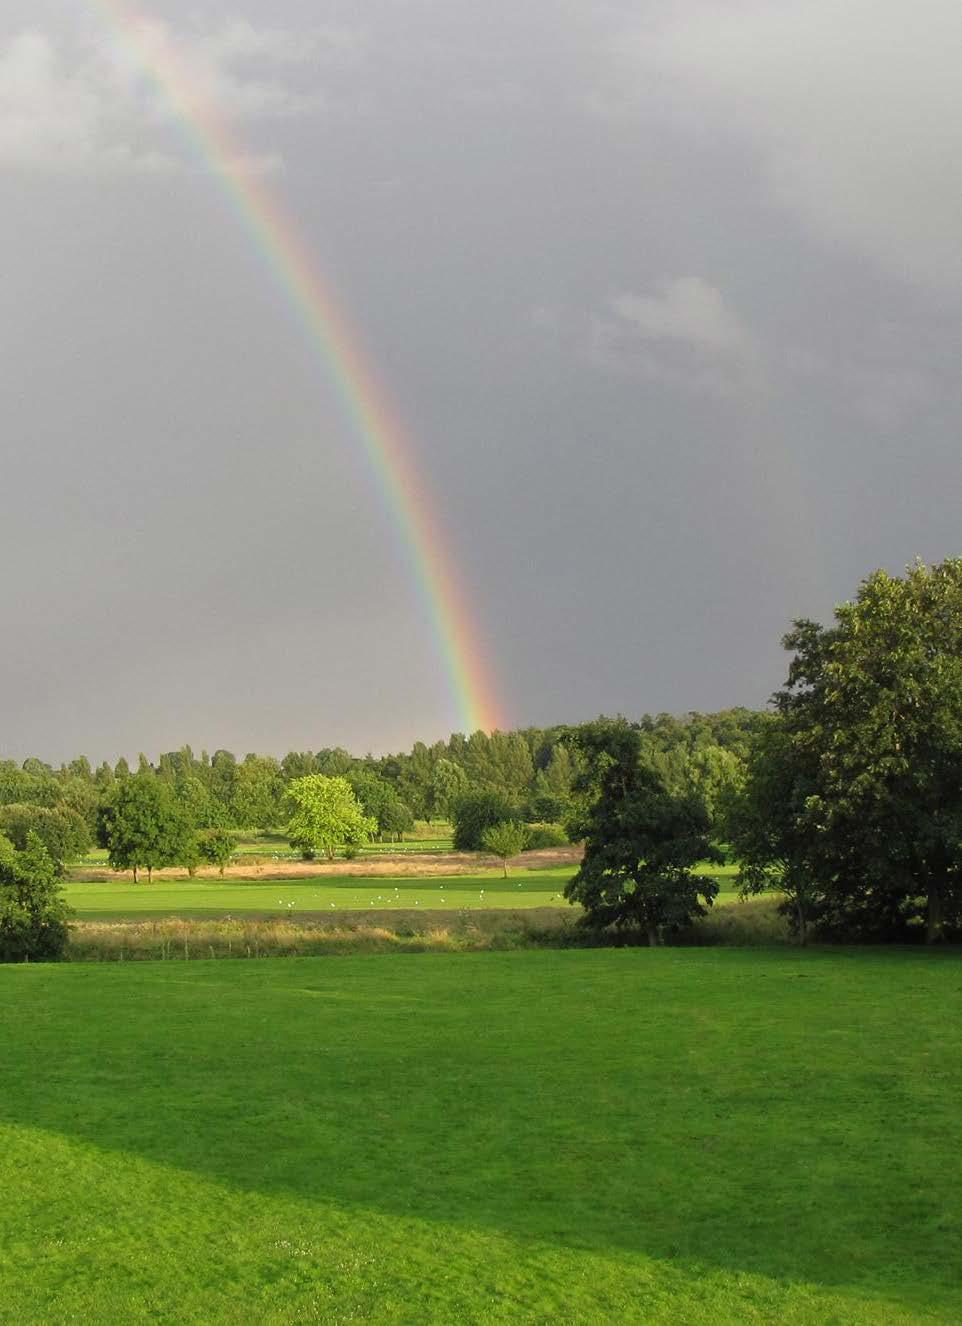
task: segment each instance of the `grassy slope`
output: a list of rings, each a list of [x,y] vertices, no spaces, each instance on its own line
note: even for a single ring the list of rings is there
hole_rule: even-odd
[[[429,909],[446,910],[567,906],[561,894],[575,868],[565,866],[543,870],[513,869],[505,881],[499,872],[457,876],[396,877],[324,876],[306,880],[250,881],[203,879],[134,884],[126,879],[101,883],[68,883],[63,890],[78,919],[162,916],[196,916],[219,917],[244,913],[279,914],[332,913],[339,911]],[[722,890],[730,892],[734,886],[733,878],[720,878]]]
[[[916,952],[607,950],[582,952],[0,968],[0,1185],[0,1321],[493,1323],[886,1323],[957,1322],[962,1316],[962,1155],[957,1144],[962,1086],[957,955]]]

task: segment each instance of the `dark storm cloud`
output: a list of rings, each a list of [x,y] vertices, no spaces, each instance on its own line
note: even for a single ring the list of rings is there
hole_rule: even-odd
[[[274,4],[268,22],[225,3],[153,5],[157,40],[174,43],[247,146],[248,162],[287,198],[371,351],[435,493],[514,723],[575,719],[599,711],[761,705],[783,674],[778,638],[793,614],[825,615],[871,568],[958,552],[959,197],[951,174],[961,109],[951,63],[962,20],[942,2],[906,35],[899,4],[828,4],[386,4]],[[456,718],[404,552],[322,367],[307,347],[280,289],[160,102],[82,6],[12,2],[0,18],[0,231],[6,280],[0,335],[4,382],[0,753],[97,756],[202,742],[245,750],[328,744],[383,748],[444,734]]]

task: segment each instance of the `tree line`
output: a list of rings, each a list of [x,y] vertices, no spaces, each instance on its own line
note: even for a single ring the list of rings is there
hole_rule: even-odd
[[[227,749],[196,755],[189,745],[151,761],[143,754],[133,769],[124,758],[94,768],[84,755],[56,768],[38,759],[0,760],[0,830],[22,851],[32,830],[59,864],[78,860],[97,842],[124,857],[121,839],[124,819],[154,819],[157,845],[148,858],[127,863],[150,870],[162,864],[222,864],[236,833],[287,831],[293,812],[291,787],[303,777],[344,778],[372,826],[370,836],[386,843],[400,838],[419,820],[455,820],[455,847],[460,850],[480,850],[484,831],[505,820],[543,827],[543,833],[528,836],[545,847],[558,839],[544,828],[563,824],[572,805],[579,758],[560,727],[462,735],[429,746],[418,741],[410,751],[381,757],[352,755],[340,748],[289,752],[281,758],[250,753],[239,759]],[[647,716],[639,721],[647,753],[673,789],[695,790],[712,806],[743,765],[758,716],[744,709],[709,715]]]

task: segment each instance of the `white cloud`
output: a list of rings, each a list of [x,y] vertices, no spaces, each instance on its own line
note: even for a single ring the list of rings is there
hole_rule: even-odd
[[[84,170],[122,168],[154,170],[176,168],[179,163],[166,142],[163,127],[175,112],[145,73],[141,51],[134,45],[103,39],[82,46],[56,41],[40,30],[26,30],[0,44],[0,167]],[[350,48],[344,33],[306,38],[275,29],[259,29],[246,22],[233,22],[208,32],[185,35],[153,21],[141,28],[138,41],[154,60],[176,70],[177,89],[187,101],[232,121],[294,115],[317,109],[322,103],[315,89],[279,79],[277,72],[295,64],[307,65],[318,52],[341,56]],[[282,159],[274,152],[238,158],[236,170],[276,170]]]
[[[715,286],[695,275],[660,281],[652,294],[622,293],[609,298],[605,312],[591,318],[590,354],[598,362],[660,380],[715,393],[728,394],[742,390],[754,380],[757,370],[757,355],[752,336]]]
[[[707,125],[747,136],[761,150],[771,186],[780,201],[830,242],[852,248],[898,275],[937,288],[962,285],[962,197],[957,164],[962,154],[962,83],[958,76],[958,54],[962,46],[962,7],[957,0],[929,0],[916,8],[897,0],[761,0],[690,0],[672,6],[667,21],[636,31],[618,44],[616,67],[627,73],[639,97],[688,122],[703,137]]]
[[[750,338],[735,315],[729,310],[720,291],[699,277],[690,276],[660,283],[659,293],[652,295],[620,294],[609,300],[611,307],[620,317],[634,326],[639,335],[651,340],[664,340],[685,342],[703,352],[742,355],[750,349]]]
[[[77,165],[92,162],[103,150],[103,99],[92,79],[80,70],[69,72],[63,68],[49,40],[41,33],[28,31],[15,36],[0,52],[0,163],[19,165]]]

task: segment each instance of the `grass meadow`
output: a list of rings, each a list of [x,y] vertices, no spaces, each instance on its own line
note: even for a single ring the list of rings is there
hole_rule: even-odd
[[[117,876],[101,882],[68,881],[63,893],[79,919],[176,916],[217,917],[241,914],[318,916],[344,912],[437,910],[452,911],[517,908],[568,907],[562,892],[575,871],[575,865],[565,865],[541,869],[513,868],[505,880],[500,869],[458,875],[345,876],[319,875],[307,878],[249,879],[205,877],[177,879],[163,877],[148,885],[144,876],[136,886],[130,876]],[[712,869],[724,896],[735,893],[734,869]]]
[[[561,893],[574,872],[573,866],[541,870],[518,870],[503,879],[500,871],[473,875],[433,876],[318,876],[310,878],[254,879],[250,880],[205,878],[177,880],[162,878],[149,885],[123,876],[101,883],[67,882],[63,893],[79,918],[145,916],[192,916],[221,917],[240,913],[314,915],[371,910],[427,910],[456,911],[467,909],[567,906]]]
[[[566,951],[240,962],[24,965],[0,968],[1,1322],[18,1323],[116,1322],[265,1323],[784,1323],[853,1326],[957,1322],[962,1316],[962,1154],[957,1144],[962,1075],[961,959],[953,952],[781,949],[570,950]]]

